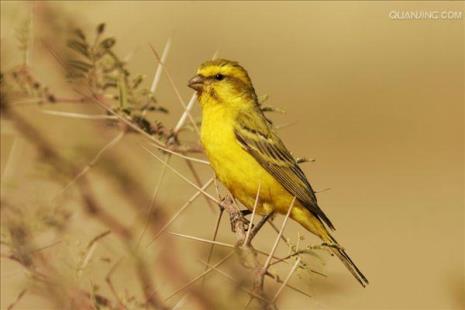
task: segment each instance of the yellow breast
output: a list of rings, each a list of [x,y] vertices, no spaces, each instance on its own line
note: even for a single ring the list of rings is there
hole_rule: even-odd
[[[293,197],[254,159],[237,141],[234,132],[234,118],[226,110],[219,107],[209,107],[203,110],[203,116],[201,130],[201,141],[204,147],[207,156],[218,178],[244,206],[250,209],[253,208],[257,191],[260,183],[260,203],[257,213],[268,213],[270,208],[285,211]]]

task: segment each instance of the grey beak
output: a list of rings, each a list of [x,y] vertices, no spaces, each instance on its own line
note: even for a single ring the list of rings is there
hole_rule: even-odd
[[[204,83],[205,79],[204,77],[200,75],[196,75],[191,79],[189,80],[188,85],[191,88],[197,91],[201,91],[203,87],[203,83]]]

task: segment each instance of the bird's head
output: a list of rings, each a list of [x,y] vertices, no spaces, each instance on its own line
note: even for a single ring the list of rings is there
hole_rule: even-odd
[[[249,100],[240,100],[245,98],[255,100],[256,98],[255,92],[251,81],[246,70],[236,62],[223,59],[215,59],[217,60],[208,61],[202,64],[199,68],[196,75],[189,81],[188,86],[198,92],[199,100],[202,105],[206,102],[217,104],[230,104],[251,101]]]

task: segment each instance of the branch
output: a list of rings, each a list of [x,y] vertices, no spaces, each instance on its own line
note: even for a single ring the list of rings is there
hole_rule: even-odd
[[[301,258],[298,258],[294,264],[286,278],[274,296],[271,302],[274,303],[275,303],[278,297],[282,291],[289,281],[292,275],[295,271],[297,267],[300,262]]]
[[[36,147],[40,154],[60,172],[66,175],[74,175],[78,168],[71,162],[59,154],[39,132],[38,130],[31,125],[24,119],[12,110],[7,108],[2,111],[4,115],[12,120],[19,131]],[[108,227],[124,241],[128,245],[132,244],[133,240],[132,232],[115,218],[104,210],[97,201],[84,175],[77,182],[78,188],[84,203],[84,210],[90,215],[101,222]],[[137,254],[131,251],[135,260],[140,281],[144,291],[147,301],[153,308],[160,309],[168,309],[161,301],[158,296],[153,291],[153,284],[151,278],[149,278],[146,272],[147,269],[144,263]]]
[[[58,116],[65,117],[81,119],[96,120],[115,120],[119,119],[115,116],[108,115],[104,114],[93,114],[95,115],[89,114],[75,113],[59,111],[49,110],[41,110],[41,112],[45,114]]]

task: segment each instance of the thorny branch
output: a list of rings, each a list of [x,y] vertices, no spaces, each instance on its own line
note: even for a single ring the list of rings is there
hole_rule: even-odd
[[[55,151],[54,147],[50,145],[48,141],[41,135],[37,129],[32,126],[18,114],[15,111],[8,108],[2,110],[4,116],[13,121],[19,132],[35,145],[39,153],[46,160],[55,165],[55,168],[65,175],[75,175],[78,168],[72,163]],[[110,214],[98,203],[86,178],[83,176],[76,181],[82,199],[84,203],[83,207],[85,211],[108,227],[130,246],[133,240],[133,233]],[[167,309],[167,307],[162,303],[157,294],[153,294],[153,287],[152,280],[143,275],[145,273],[139,273],[141,283],[147,299],[147,303],[158,309]],[[134,258],[139,269],[146,269],[145,264],[138,254],[134,254]]]
[[[54,94],[37,80],[25,64],[2,75],[1,111],[3,117],[12,120],[19,132],[34,145],[43,159],[53,165],[57,172],[71,180],[62,191],[75,184],[83,203],[83,208],[87,213],[110,229],[97,236],[89,243],[80,270],[86,267],[95,249],[96,242],[111,232],[118,236],[126,246],[133,259],[137,274],[145,299],[145,306],[157,309],[169,309],[167,300],[184,291],[188,291],[201,309],[212,308],[211,300],[194,284],[200,279],[204,279],[213,269],[231,279],[231,277],[217,268],[235,252],[245,268],[253,270],[253,289],[241,287],[252,299],[258,300],[262,308],[273,309],[277,299],[285,286],[307,295],[287,283],[298,267],[301,259],[299,255],[309,253],[309,249],[296,251],[283,258],[276,257],[275,252],[280,239],[284,239],[283,232],[294,202],[293,200],[270,253],[254,249],[252,242],[263,224],[270,218],[266,217],[257,226],[253,226],[259,200],[260,188],[258,188],[251,219],[247,220],[232,198],[216,198],[206,191],[213,178],[203,184],[193,163],[209,164],[188,154],[201,152],[200,146],[186,146],[179,141],[178,135],[188,119],[198,134],[198,127],[191,114],[191,109],[196,99],[194,94],[186,106],[165,65],[166,57],[170,44],[169,40],[161,58],[152,46],[151,48],[159,63],[150,91],[139,88],[142,77],[131,78],[125,64],[112,50],[116,40],[102,37],[105,27],[102,23],[97,29],[97,36],[91,44],[81,30],[76,30],[74,38],[67,45],[80,55],[79,59],[64,60],[46,43],[48,48],[60,64],[67,68],[71,78],[85,81],[85,87],[74,89],[80,96],[76,98],[63,98]],[[134,232],[104,208],[95,196],[86,174],[110,148],[120,141],[126,133],[137,133],[150,141],[153,146],[165,154],[165,158],[161,159],[153,152],[144,147],[150,153],[163,163],[159,181],[151,198],[136,185],[130,194],[125,189],[126,183],[137,184],[131,176],[115,167],[116,184],[120,191],[125,194],[136,212],[146,215],[146,225],[141,235],[137,239]],[[156,239],[162,239],[165,231],[200,194],[204,196],[207,202],[217,204],[220,212],[216,223],[212,241],[180,234],[179,235],[211,244],[204,272],[190,280],[174,256],[167,252],[161,254],[161,261],[174,276],[173,283],[184,284],[166,297],[162,297],[155,288],[153,276],[147,272],[149,268],[137,246],[147,226]],[[42,110],[43,113],[64,117],[104,121],[120,130],[118,134],[100,150],[84,168],[77,167],[73,162],[61,155],[43,135],[16,111],[14,107],[29,104],[55,104],[60,102],[95,104],[106,113],[93,115],[49,110]],[[170,169],[198,191],[169,220],[160,208],[152,210],[166,169]],[[155,99],[154,93],[163,68],[184,111],[174,129],[168,130],[159,123],[152,124],[146,117],[149,111],[166,112]],[[223,212],[227,213],[236,239],[236,245],[215,241]],[[79,290],[71,292],[76,304],[85,307],[97,301],[110,306],[112,302],[103,296],[95,294],[91,296]],[[284,282],[270,272],[269,267],[285,261],[298,256]],[[54,278],[31,268],[30,262],[15,254],[7,255],[2,253],[2,257],[14,260],[33,272],[36,278],[48,282],[57,282]],[[168,164],[171,154],[185,159],[193,176],[193,182]],[[113,284],[111,277],[120,263],[121,259],[109,271],[105,280],[116,302],[113,308],[122,309],[127,308]],[[230,247],[236,249],[211,266],[210,262],[214,245]],[[281,285],[271,298],[263,288],[266,275]],[[6,76],[19,86],[20,90],[5,90],[6,84],[4,80]],[[23,290],[10,308],[14,307],[27,291]],[[105,68],[101,60],[105,58],[113,64]],[[268,257],[263,265],[258,254]],[[265,112],[277,110],[269,107],[261,107]],[[151,200],[149,211],[142,209]],[[34,258],[44,261],[41,256]],[[307,160],[299,158],[299,163]],[[112,155],[110,160],[116,160]]]

